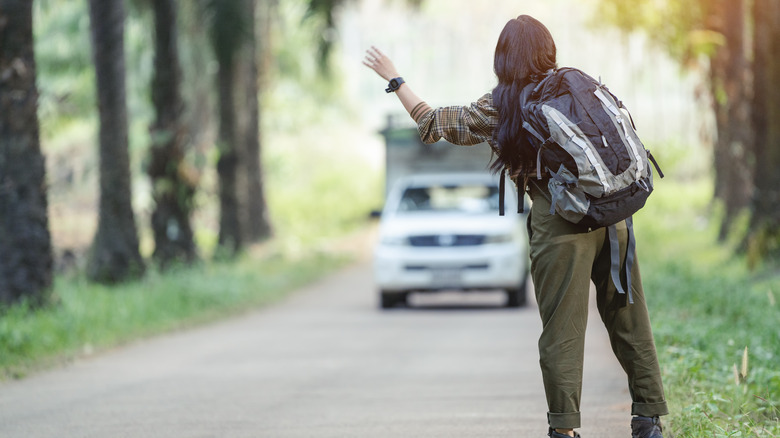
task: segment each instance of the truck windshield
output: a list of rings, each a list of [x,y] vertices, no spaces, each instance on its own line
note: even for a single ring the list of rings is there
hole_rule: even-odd
[[[405,189],[398,207],[398,212],[449,212],[484,213],[498,210],[498,188],[490,186],[473,184],[471,185],[448,185],[420,187],[412,187]]]

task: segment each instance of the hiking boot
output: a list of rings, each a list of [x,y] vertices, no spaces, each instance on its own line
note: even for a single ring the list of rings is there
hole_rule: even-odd
[[[554,431],[554,429],[550,428],[548,432],[548,436],[552,438],[573,438],[568,435],[562,434]],[[574,434],[574,438],[581,438],[580,434],[575,431]]]
[[[663,438],[661,421],[658,416],[652,417],[635,416],[631,422],[632,438]]]

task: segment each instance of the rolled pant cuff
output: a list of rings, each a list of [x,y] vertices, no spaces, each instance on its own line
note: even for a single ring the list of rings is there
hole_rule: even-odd
[[[554,429],[573,429],[581,427],[581,419],[580,412],[568,413],[552,413],[548,412],[547,416],[549,426]]]
[[[662,402],[654,403],[632,403],[632,415],[635,415],[647,417],[652,417],[666,415],[669,413],[666,401]]]

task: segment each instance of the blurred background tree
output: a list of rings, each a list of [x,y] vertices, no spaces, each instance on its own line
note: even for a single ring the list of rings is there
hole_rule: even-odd
[[[212,46],[218,63],[217,84],[219,99],[219,132],[218,141],[219,159],[217,166],[220,184],[220,220],[219,243],[226,254],[235,255],[248,243],[257,242],[271,236],[271,225],[267,211],[260,159],[260,142],[257,37],[258,25],[268,24],[266,20],[257,20],[255,0],[205,0],[204,11],[209,24]]]
[[[94,84],[105,82],[107,75],[100,72],[98,45],[91,59],[86,5],[59,0],[40,0],[34,3],[38,22],[42,23],[35,42],[41,48],[43,97],[40,105],[48,154],[53,158],[49,179],[55,188],[54,220],[61,260],[79,260],[80,239],[75,236],[95,226],[95,248],[121,249],[140,246],[132,242],[132,230],[121,239],[103,238],[111,232],[134,228],[129,212],[150,218],[151,229],[141,226],[141,253],[150,251],[163,267],[169,259],[191,260],[197,252],[197,238],[210,240],[206,228],[192,229],[191,221],[209,221],[212,200],[219,200],[219,240],[236,252],[246,244],[263,241],[271,235],[271,215],[267,205],[261,161],[262,129],[259,100],[263,95],[262,86],[279,77],[279,71],[298,68],[278,59],[292,54],[295,64],[314,46],[320,27],[310,24],[294,30],[310,36],[290,46],[270,43],[293,28],[283,28],[279,1],[262,2],[259,7],[252,1],[151,2],[136,0],[129,2],[129,15],[121,19],[127,25],[126,54],[120,56],[127,64],[111,63],[126,72],[127,105],[130,116],[127,121],[129,184],[91,183],[95,175],[127,182],[126,172],[97,172],[98,165],[122,167],[122,160],[100,160],[83,148],[92,130],[103,132],[97,122],[98,114]],[[95,188],[103,198],[125,203],[110,210],[129,223],[110,227],[109,213],[103,212],[99,221],[89,213]],[[334,16],[334,9],[320,9],[307,15],[308,0],[286,1],[284,13],[299,13],[299,19],[319,23],[321,14]],[[106,272],[97,261],[113,259],[105,256],[89,263],[93,278],[117,282],[123,274]],[[223,171],[216,185],[211,179],[212,166]],[[103,112],[101,117],[123,118],[120,110]],[[148,182],[138,177],[140,169],[150,176]],[[121,143],[123,129],[117,129],[114,137]],[[154,251],[144,236],[151,231]],[[132,251],[114,260],[133,259]],[[214,131],[218,140],[219,147],[211,148]],[[207,43],[212,45],[212,52],[202,50]],[[218,187],[222,195],[211,192],[211,187]],[[95,28],[104,24],[108,19],[95,23]]]
[[[26,301],[33,305],[40,305],[46,301],[52,281],[52,254],[47,211],[48,204],[46,187],[44,158],[41,152],[39,136],[39,123],[37,114],[38,92],[36,85],[36,68],[34,52],[32,6],[28,0],[1,0],[0,5],[0,306]]]
[[[692,2],[676,0],[652,1],[600,0],[601,15],[625,31],[641,30],[649,35],[685,66],[706,69],[708,78],[708,100],[712,105],[716,123],[716,138],[713,154],[715,197],[723,203],[724,209],[719,239],[725,240],[737,215],[747,209],[751,217],[750,224],[744,239],[753,265],[767,258],[777,259],[780,254],[780,211],[777,207],[780,187],[775,173],[767,170],[780,167],[780,138],[772,127],[780,125],[780,100],[772,98],[777,87],[769,86],[780,78],[776,61],[780,53],[776,28],[780,16],[780,5],[777,1],[713,0],[699,0]]]
[[[245,15],[240,0],[221,1],[217,0],[206,0],[205,5],[209,23],[212,46],[218,63],[217,86],[219,101],[218,109],[219,121],[219,133],[217,141],[219,156],[217,167],[219,177],[220,209],[219,244],[229,255],[235,255],[242,249],[243,243],[240,219],[237,181],[239,164],[238,132],[236,126],[236,96],[235,90],[237,70],[236,61],[238,51],[245,42],[253,28],[250,16]]]
[[[712,160],[714,168],[715,197],[723,202],[725,213],[721,223],[720,240],[725,239],[736,215],[743,209],[749,206],[752,193],[752,174],[751,131],[748,127],[750,89],[749,82],[750,68],[745,50],[747,40],[745,4],[743,0],[697,0],[693,2],[670,0],[659,2],[644,0],[633,2],[618,0],[602,0],[600,4],[601,14],[613,24],[627,32],[638,30],[645,32],[685,67],[704,70],[708,79],[704,98],[711,104],[716,124],[716,133]]]
[[[780,171],[780,92],[780,14],[780,2],[773,0],[754,0],[753,23],[755,31],[753,47],[754,56],[753,99],[753,109],[754,149],[756,166],[755,177],[755,192],[752,204],[752,214],[748,239],[748,250],[750,263],[756,264],[769,256],[775,260],[780,259]]]
[[[260,242],[270,237],[272,230],[266,199],[262,164],[259,96],[261,92],[259,85],[259,57],[262,56],[261,47],[258,43],[258,35],[268,34],[263,28],[270,24],[268,15],[274,12],[275,8],[258,8],[255,0],[243,0],[240,5],[242,9],[242,14],[252,18],[250,31],[246,34],[245,39],[238,52],[236,71],[238,79],[235,90],[238,97],[236,115],[238,154],[241,165],[238,182],[240,220],[242,236],[241,240],[250,244]]]
[[[94,281],[112,283],[136,277],[142,273],[145,265],[140,253],[132,201],[130,161],[128,149],[128,123],[127,119],[125,53],[124,47],[125,11],[123,0],[89,0],[89,12],[100,124],[99,131],[100,197],[98,227],[88,259],[88,275]]]
[[[152,194],[155,204],[151,217],[151,223],[155,244],[153,255],[163,269],[175,261],[190,262],[198,258],[191,221],[194,194],[198,183],[196,174],[185,161],[186,145],[186,135],[182,119],[184,102],[181,93],[182,79],[180,63],[177,2],[173,0],[154,0],[146,4],[152,8],[154,17],[154,70],[151,89],[151,95],[155,110],[155,119],[150,128],[150,156],[147,171],[150,177]]]
[[[171,260],[194,260],[200,251],[207,257],[218,251],[232,256],[274,234],[292,248],[358,226],[368,204],[381,202],[381,148],[375,132],[386,114],[396,103],[377,91],[376,79],[364,71],[359,61],[365,46],[376,43],[390,51],[435,105],[461,102],[491,88],[490,62],[495,38],[506,19],[520,9],[549,23],[559,43],[562,62],[592,70],[594,65],[615,70],[607,83],[632,102],[640,101],[638,123],[653,127],[642,136],[657,141],[681,136],[678,131],[658,134],[692,114],[679,76],[654,79],[657,55],[631,38],[619,42],[587,29],[573,28],[561,12],[590,15],[593,9],[561,0],[543,4],[506,2],[451,11],[443,1],[239,0],[185,2],[134,0],[112,18],[88,19],[115,2],[84,3],[65,0],[33,1],[42,143],[48,162],[51,225],[58,270],[81,260],[82,234],[94,232],[93,254],[88,271],[99,281],[117,281],[143,272],[143,257],[151,255],[164,267]],[[717,134],[713,154],[706,157],[714,165],[715,196],[724,204],[721,239],[727,235],[740,211],[753,211],[745,246],[758,262],[773,251],[776,195],[770,192],[777,185],[764,166],[774,166],[773,105],[768,86],[775,77],[769,61],[777,51],[763,21],[773,17],[772,5],[756,1],[600,0],[597,16],[626,31],[639,30],[688,70],[706,71],[705,99],[712,107]],[[125,54],[104,51],[111,39],[94,37],[94,57],[90,57],[90,34],[102,31],[124,40]],[[605,40],[610,42],[609,50],[581,50]],[[473,54],[469,63],[459,63],[464,49]],[[426,44],[414,47],[413,39],[425,34]],[[470,79],[456,84],[452,70]],[[315,218],[327,220],[327,227],[310,225]],[[656,100],[637,94],[648,87]],[[630,89],[615,81],[630,77]]]

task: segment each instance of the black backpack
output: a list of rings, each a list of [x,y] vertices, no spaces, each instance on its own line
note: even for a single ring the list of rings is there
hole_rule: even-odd
[[[660,177],[664,177],[655,160],[639,139],[631,115],[619,99],[602,84],[578,69],[561,68],[545,76],[540,82],[529,84],[521,93],[523,125],[528,141],[537,153],[537,179],[543,171],[550,175],[548,186],[551,196],[551,214],[558,214],[568,221],[595,229],[607,226],[610,240],[612,263],[612,279],[620,293],[628,292],[629,302],[633,303],[630,273],[633,262],[635,241],[631,216],[644,205],[653,188],[652,162]],[[619,247],[615,225],[625,219],[630,237],[626,257],[626,284],[624,288],[620,280]]]

